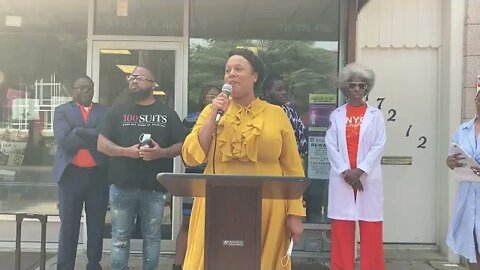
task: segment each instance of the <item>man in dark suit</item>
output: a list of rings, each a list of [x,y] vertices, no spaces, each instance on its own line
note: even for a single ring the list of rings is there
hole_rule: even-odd
[[[103,231],[108,199],[108,193],[107,160],[104,155],[97,151],[98,128],[107,110],[107,106],[92,102],[94,91],[93,81],[86,75],[75,80],[73,87],[73,101],[60,105],[55,109],[53,126],[55,142],[57,147],[53,170],[53,178],[58,183],[59,191],[59,210],[61,225],[59,240],[57,269],[66,270],[74,270],[82,210],[85,203],[87,229],[87,246],[88,270],[101,269],[100,262],[102,257],[103,239]]]

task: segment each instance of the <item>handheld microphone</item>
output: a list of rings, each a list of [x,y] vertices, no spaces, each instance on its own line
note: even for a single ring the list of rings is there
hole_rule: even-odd
[[[229,97],[232,91],[232,85],[225,83],[222,87],[222,93],[226,94],[227,98]],[[217,125],[221,117],[224,113],[224,111],[222,110],[218,110],[215,121],[215,122]]]

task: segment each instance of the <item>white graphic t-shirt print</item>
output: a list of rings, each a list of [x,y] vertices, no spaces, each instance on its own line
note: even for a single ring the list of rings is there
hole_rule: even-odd
[[[161,127],[165,127],[168,121],[168,117],[166,115],[156,114],[124,114],[122,117],[122,126],[146,127],[153,126]]]
[[[358,137],[359,135],[360,129],[364,116],[347,116],[346,127],[347,133],[346,131],[347,137],[347,139],[353,137]]]

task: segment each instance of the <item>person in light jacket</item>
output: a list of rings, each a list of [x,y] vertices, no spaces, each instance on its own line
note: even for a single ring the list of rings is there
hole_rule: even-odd
[[[449,226],[446,240],[447,244],[455,253],[468,259],[470,270],[480,270],[480,251],[478,243],[480,242],[480,214],[478,210],[480,209],[480,183],[466,179],[461,179],[458,183],[458,188],[453,217]],[[476,117],[460,125],[455,132],[452,138],[451,142],[458,144],[464,151],[468,155],[480,163],[480,148],[476,146],[479,144],[480,140],[479,134],[480,130],[480,121],[477,119],[480,114],[480,91],[477,91],[475,98]],[[466,166],[462,157],[458,154],[449,153],[446,162],[447,166],[452,170],[457,167],[462,167]],[[469,168],[480,177],[480,167],[473,166]]]
[[[331,270],[353,270],[355,266],[354,252],[355,248],[355,224],[358,220],[360,231],[360,261],[361,270],[384,270],[383,241],[383,187],[382,182],[381,159],[386,141],[384,116],[380,110],[367,104],[364,99],[370,92],[374,85],[375,77],[373,71],[357,63],[347,65],[341,70],[338,80],[339,88],[347,99],[347,103],[333,111],[330,117],[330,125],[325,138],[328,156],[331,166],[329,180],[328,216],[331,220],[331,233],[332,237],[331,250]]]

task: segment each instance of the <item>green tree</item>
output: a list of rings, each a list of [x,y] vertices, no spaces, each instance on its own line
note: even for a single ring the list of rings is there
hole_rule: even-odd
[[[260,58],[264,61],[268,74],[276,74],[282,76],[289,84],[297,101],[299,111],[303,112],[307,110],[308,94],[313,93],[336,93],[336,76],[338,69],[338,53],[321,48],[311,41],[258,40],[215,40],[211,39],[192,43],[190,50],[189,69],[189,104],[196,104],[200,91],[204,85],[211,84],[221,86],[223,82],[223,75],[224,65],[229,51],[239,46],[256,47]]]

